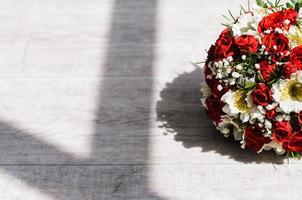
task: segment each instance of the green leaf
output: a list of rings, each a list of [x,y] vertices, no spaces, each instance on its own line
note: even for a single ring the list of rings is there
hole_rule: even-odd
[[[273,87],[271,86],[278,81],[278,78],[276,77],[268,83],[269,87]]]
[[[235,23],[236,19],[237,18],[235,18],[230,10],[228,10],[229,13],[231,17],[234,21]]]
[[[286,4],[287,8],[293,8],[293,5],[288,2]]]
[[[268,6],[266,6],[267,4],[262,0],[256,0],[257,5],[264,8]]]
[[[264,83],[265,81],[260,72],[257,74],[257,78],[260,82]]]
[[[297,152],[289,152],[289,157],[295,159],[301,159],[301,154]]]
[[[268,7],[267,3],[262,0],[256,0],[257,5],[261,7],[266,8]]]
[[[256,0],[257,5],[262,7],[264,2],[261,0]]]
[[[295,5],[295,9],[298,13],[299,12],[301,5],[300,7],[300,3],[296,3]]]
[[[249,82],[245,82],[244,90],[245,89],[249,89],[253,88],[256,84],[255,82],[247,81]]]
[[[275,7],[278,7],[281,1],[282,0],[276,0],[275,3]]]

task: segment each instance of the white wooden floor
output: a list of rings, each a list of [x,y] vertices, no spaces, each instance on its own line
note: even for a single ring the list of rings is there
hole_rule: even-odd
[[[199,103],[200,94],[201,70],[192,66],[189,61],[198,61],[205,58],[205,51],[223,28],[220,23],[229,8],[237,14],[240,3],[247,4],[241,0],[61,0],[0,0],[0,200],[143,200],[260,199],[298,199],[302,194],[302,166],[300,161],[291,161],[290,166],[281,158],[269,153],[258,155],[240,149],[240,145],[224,138],[216,132],[207,118]]]

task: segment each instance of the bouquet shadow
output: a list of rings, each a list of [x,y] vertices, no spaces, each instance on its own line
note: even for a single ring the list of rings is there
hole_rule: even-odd
[[[221,155],[226,156],[239,162],[248,163],[271,163],[280,164],[284,163],[284,156],[278,156],[272,151],[268,151],[258,154],[245,149],[246,150],[241,149],[239,142],[232,139],[234,138],[226,138],[216,130],[211,121],[209,120],[205,111],[201,106],[200,100],[201,96],[200,90],[200,84],[202,81],[202,73],[200,69],[197,69],[192,72],[183,74],[174,79],[172,83],[167,83],[165,88],[160,92],[161,100],[157,102],[156,110],[157,114],[157,120],[161,122],[161,127],[165,132],[165,134],[175,134],[174,139],[179,142],[181,142],[185,148],[200,147],[202,152],[208,152],[212,151]]]

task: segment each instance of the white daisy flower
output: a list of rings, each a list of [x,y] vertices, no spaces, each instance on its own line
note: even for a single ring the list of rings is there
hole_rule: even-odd
[[[302,45],[302,31],[296,26],[291,26],[288,33],[289,42],[291,49],[292,49],[300,45]]]
[[[234,121],[231,117],[225,116],[227,117],[223,117],[221,122],[218,124],[217,129],[226,137],[227,137],[232,133],[234,135],[234,139],[238,141],[243,139],[243,129],[240,128],[239,124]]]
[[[221,101],[223,101],[225,104],[224,108],[223,106],[223,111],[230,116],[237,117],[235,118],[240,117],[240,118],[243,122],[247,122],[249,119],[249,113],[251,105],[249,94],[248,96],[245,91],[241,90],[233,91],[230,90],[222,96]]]
[[[277,103],[278,102],[280,105],[280,109],[285,113],[296,112],[300,112],[302,109],[302,71],[298,71],[291,79],[284,80],[280,80],[280,82],[273,85],[272,89],[273,93],[273,97]]]

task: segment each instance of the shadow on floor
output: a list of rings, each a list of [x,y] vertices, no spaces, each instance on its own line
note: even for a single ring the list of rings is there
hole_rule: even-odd
[[[0,146],[0,166],[10,175],[53,198],[63,200],[80,200],[84,199],[99,200],[130,199],[159,200],[163,199],[152,192],[149,187],[148,166],[149,121],[152,91],[152,70],[155,57],[154,50],[157,10],[157,0],[114,0],[113,8],[105,66],[98,66],[104,69],[104,80],[99,91],[101,96],[95,118],[92,154],[90,158],[82,159],[67,154],[56,147],[48,144],[32,136],[37,134],[28,132],[0,120],[0,138],[2,146]]]
[[[232,138],[225,138],[217,131],[212,123],[208,118],[205,111],[201,106],[200,99],[201,98],[200,87],[202,80],[202,74],[201,69],[197,69],[190,73],[185,73],[174,79],[172,83],[167,83],[165,88],[160,92],[161,99],[157,104],[157,119],[163,124],[162,129],[166,130],[166,134],[175,134],[175,140],[181,142],[185,148],[201,147],[202,152],[208,152],[213,151],[223,156],[227,156],[231,159],[245,163],[271,163],[282,164],[284,161],[284,157],[275,155],[274,151],[264,152],[259,154],[246,150],[241,149],[239,142],[235,142]]]

